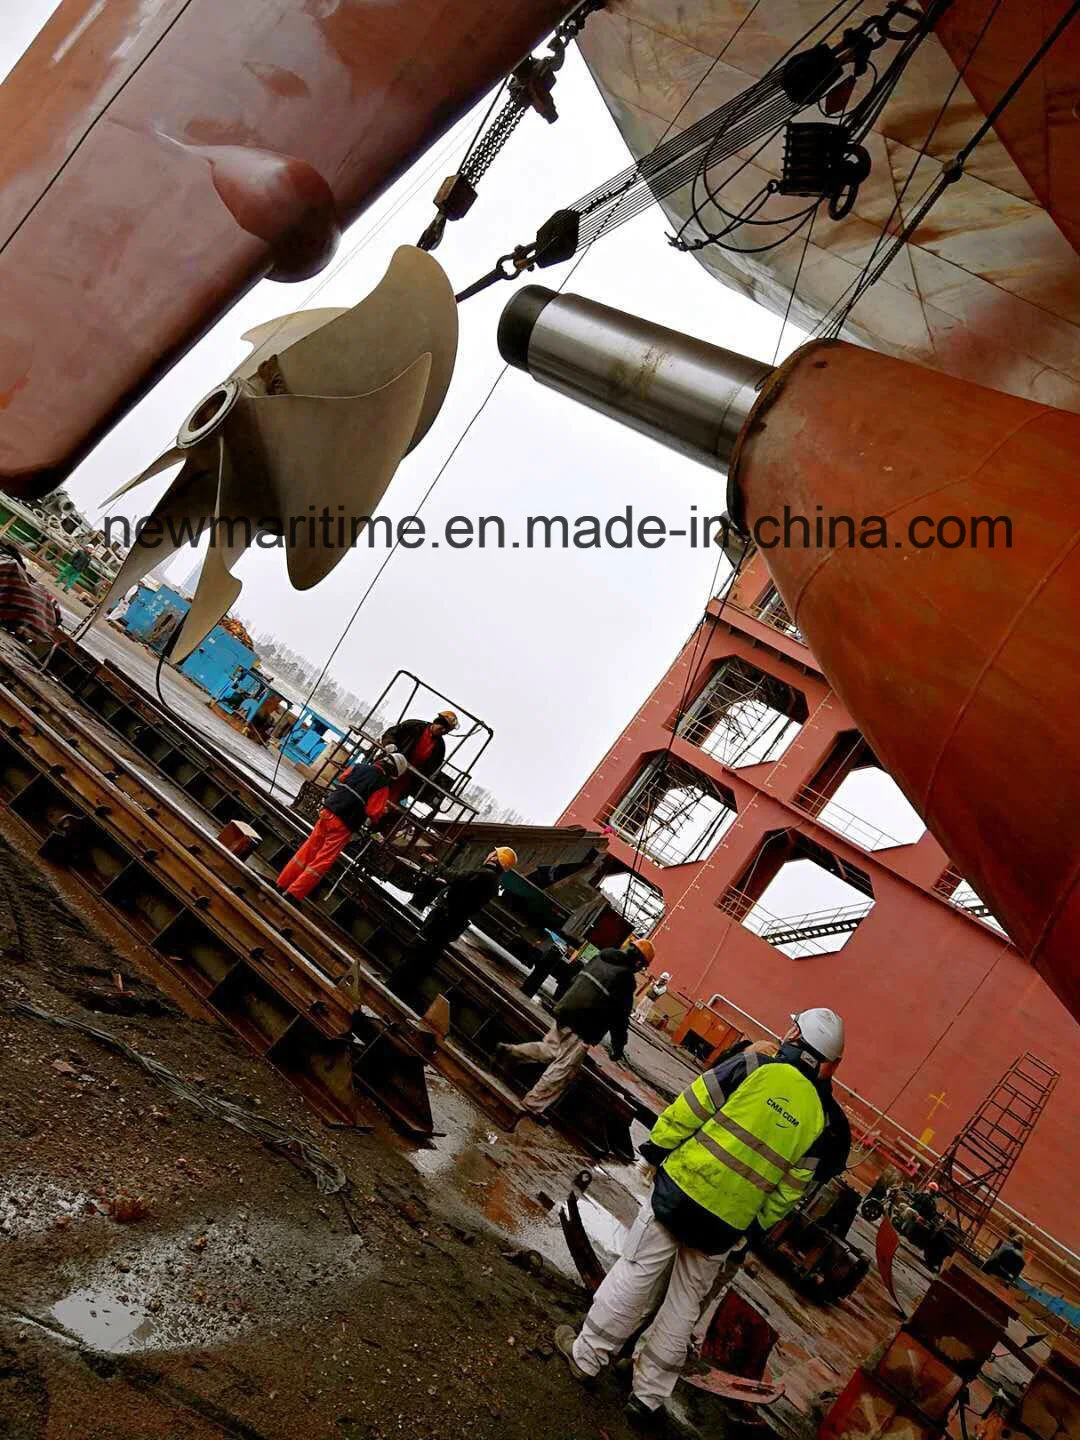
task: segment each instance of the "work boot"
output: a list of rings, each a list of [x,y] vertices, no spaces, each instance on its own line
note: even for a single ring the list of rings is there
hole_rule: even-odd
[[[595,1377],[591,1376],[578,1365],[573,1356],[573,1346],[577,1337],[575,1329],[567,1324],[558,1326],[554,1334],[555,1346],[567,1361],[570,1372],[575,1380],[585,1384],[590,1383]]]
[[[635,1395],[631,1395],[625,1407],[626,1418],[634,1428],[645,1434],[663,1435],[667,1432],[665,1411],[662,1405],[654,1409],[647,1406]]]

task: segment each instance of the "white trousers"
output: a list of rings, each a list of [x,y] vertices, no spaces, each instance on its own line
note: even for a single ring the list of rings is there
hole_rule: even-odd
[[[523,1098],[522,1103],[526,1110],[536,1113],[544,1111],[562,1095],[583,1063],[589,1047],[573,1030],[554,1024],[542,1040],[507,1046],[504,1053],[514,1058],[550,1062],[534,1086]]]
[[[723,1255],[711,1256],[682,1245],[654,1216],[650,1199],[646,1200],[629,1232],[623,1252],[598,1289],[572,1350],[575,1362],[589,1375],[596,1375],[621,1348],[652,1310],[658,1288],[671,1271],[660,1310],[635,1346],[633,1392],[649,1409],[657,1409],[672,1393],[684,1365],[691,1336],[722,1263]]]

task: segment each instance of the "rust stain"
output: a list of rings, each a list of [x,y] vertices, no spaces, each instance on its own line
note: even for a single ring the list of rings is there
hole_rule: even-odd
[[[26,341],[9,335],[0,337],[0,412],[5,411],[21,391],[28,385],[32,360],[32,346]]]
[[[6,410],[19,392],[25,388],[29,380],[29,371],[7,389],[0,391],[0,411]]]
[[[274,96],[287,99],[309,98],[311,93],[310,88],[301,76],[292,70],[269,63],[245,62],[244,67]]]
[[[195,116],[185,125],[184,138],[194,146],[223,146],[230,145],[258,147],[262,138],[256,130],[238,121],[209,116]]]
[[[613,390],[620,395],[635,395],[644,400],[652,388],[664,356],[662,349],[655,347],[650,347],[640,365],[631,365],[619,359],[611,366],[610,379]]]

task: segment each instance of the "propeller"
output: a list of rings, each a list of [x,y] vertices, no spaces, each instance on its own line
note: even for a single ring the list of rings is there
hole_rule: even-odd
[[[379,285],[354,308],[298,311],[245,333],[253,351],[231,375],[198,403],[180,429],[175,444],[109,497],[107,504],[180,461],[183,466],[154,509],[121,566],[98,613],[178,549],[209,533],[210,539],[193,601],[171,655],[175,663],[187,658],[235,602],[242,587],[232,568],[259,534],[281,537],[291,584],[300,591],[314,587],[332,571],[351,547],[357,519],[372,515],[405,455],[419,443],[437,416],[450,383],[457,349],[457,313],[452,288],[440,265],[424,251],[399,247]],[[334,524],[316,523],[328,512]]]

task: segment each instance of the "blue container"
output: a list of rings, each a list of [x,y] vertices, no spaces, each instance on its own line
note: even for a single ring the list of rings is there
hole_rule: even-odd
[[[344,737],[346,732],[306,706],[281,746],[281,753],[288,759],[300,765],[310,765],[318,759],[326,748]]]
[[[227,693],[252,665],[256,657],[252,649],[218,624],[179,667],[180,671],[215,698]]]
[[[166,610],[179,617],[186,615],[190,603],[169,586],[162,586],[156,590],[140,583],[121,623],[130,635],[139,640],[147,640],[155,623]]]
[[[178,667],[181,672],[216,699],[227,693],[254,664],[256,657],[253,649],[218,624],[198,647]],[[121,623],[132,638],[147,641],[156,623],[164,613],[169,612],[181,619],[190,610],[190,602],[174,588],[163,584],[155,591],[141,582]]]

